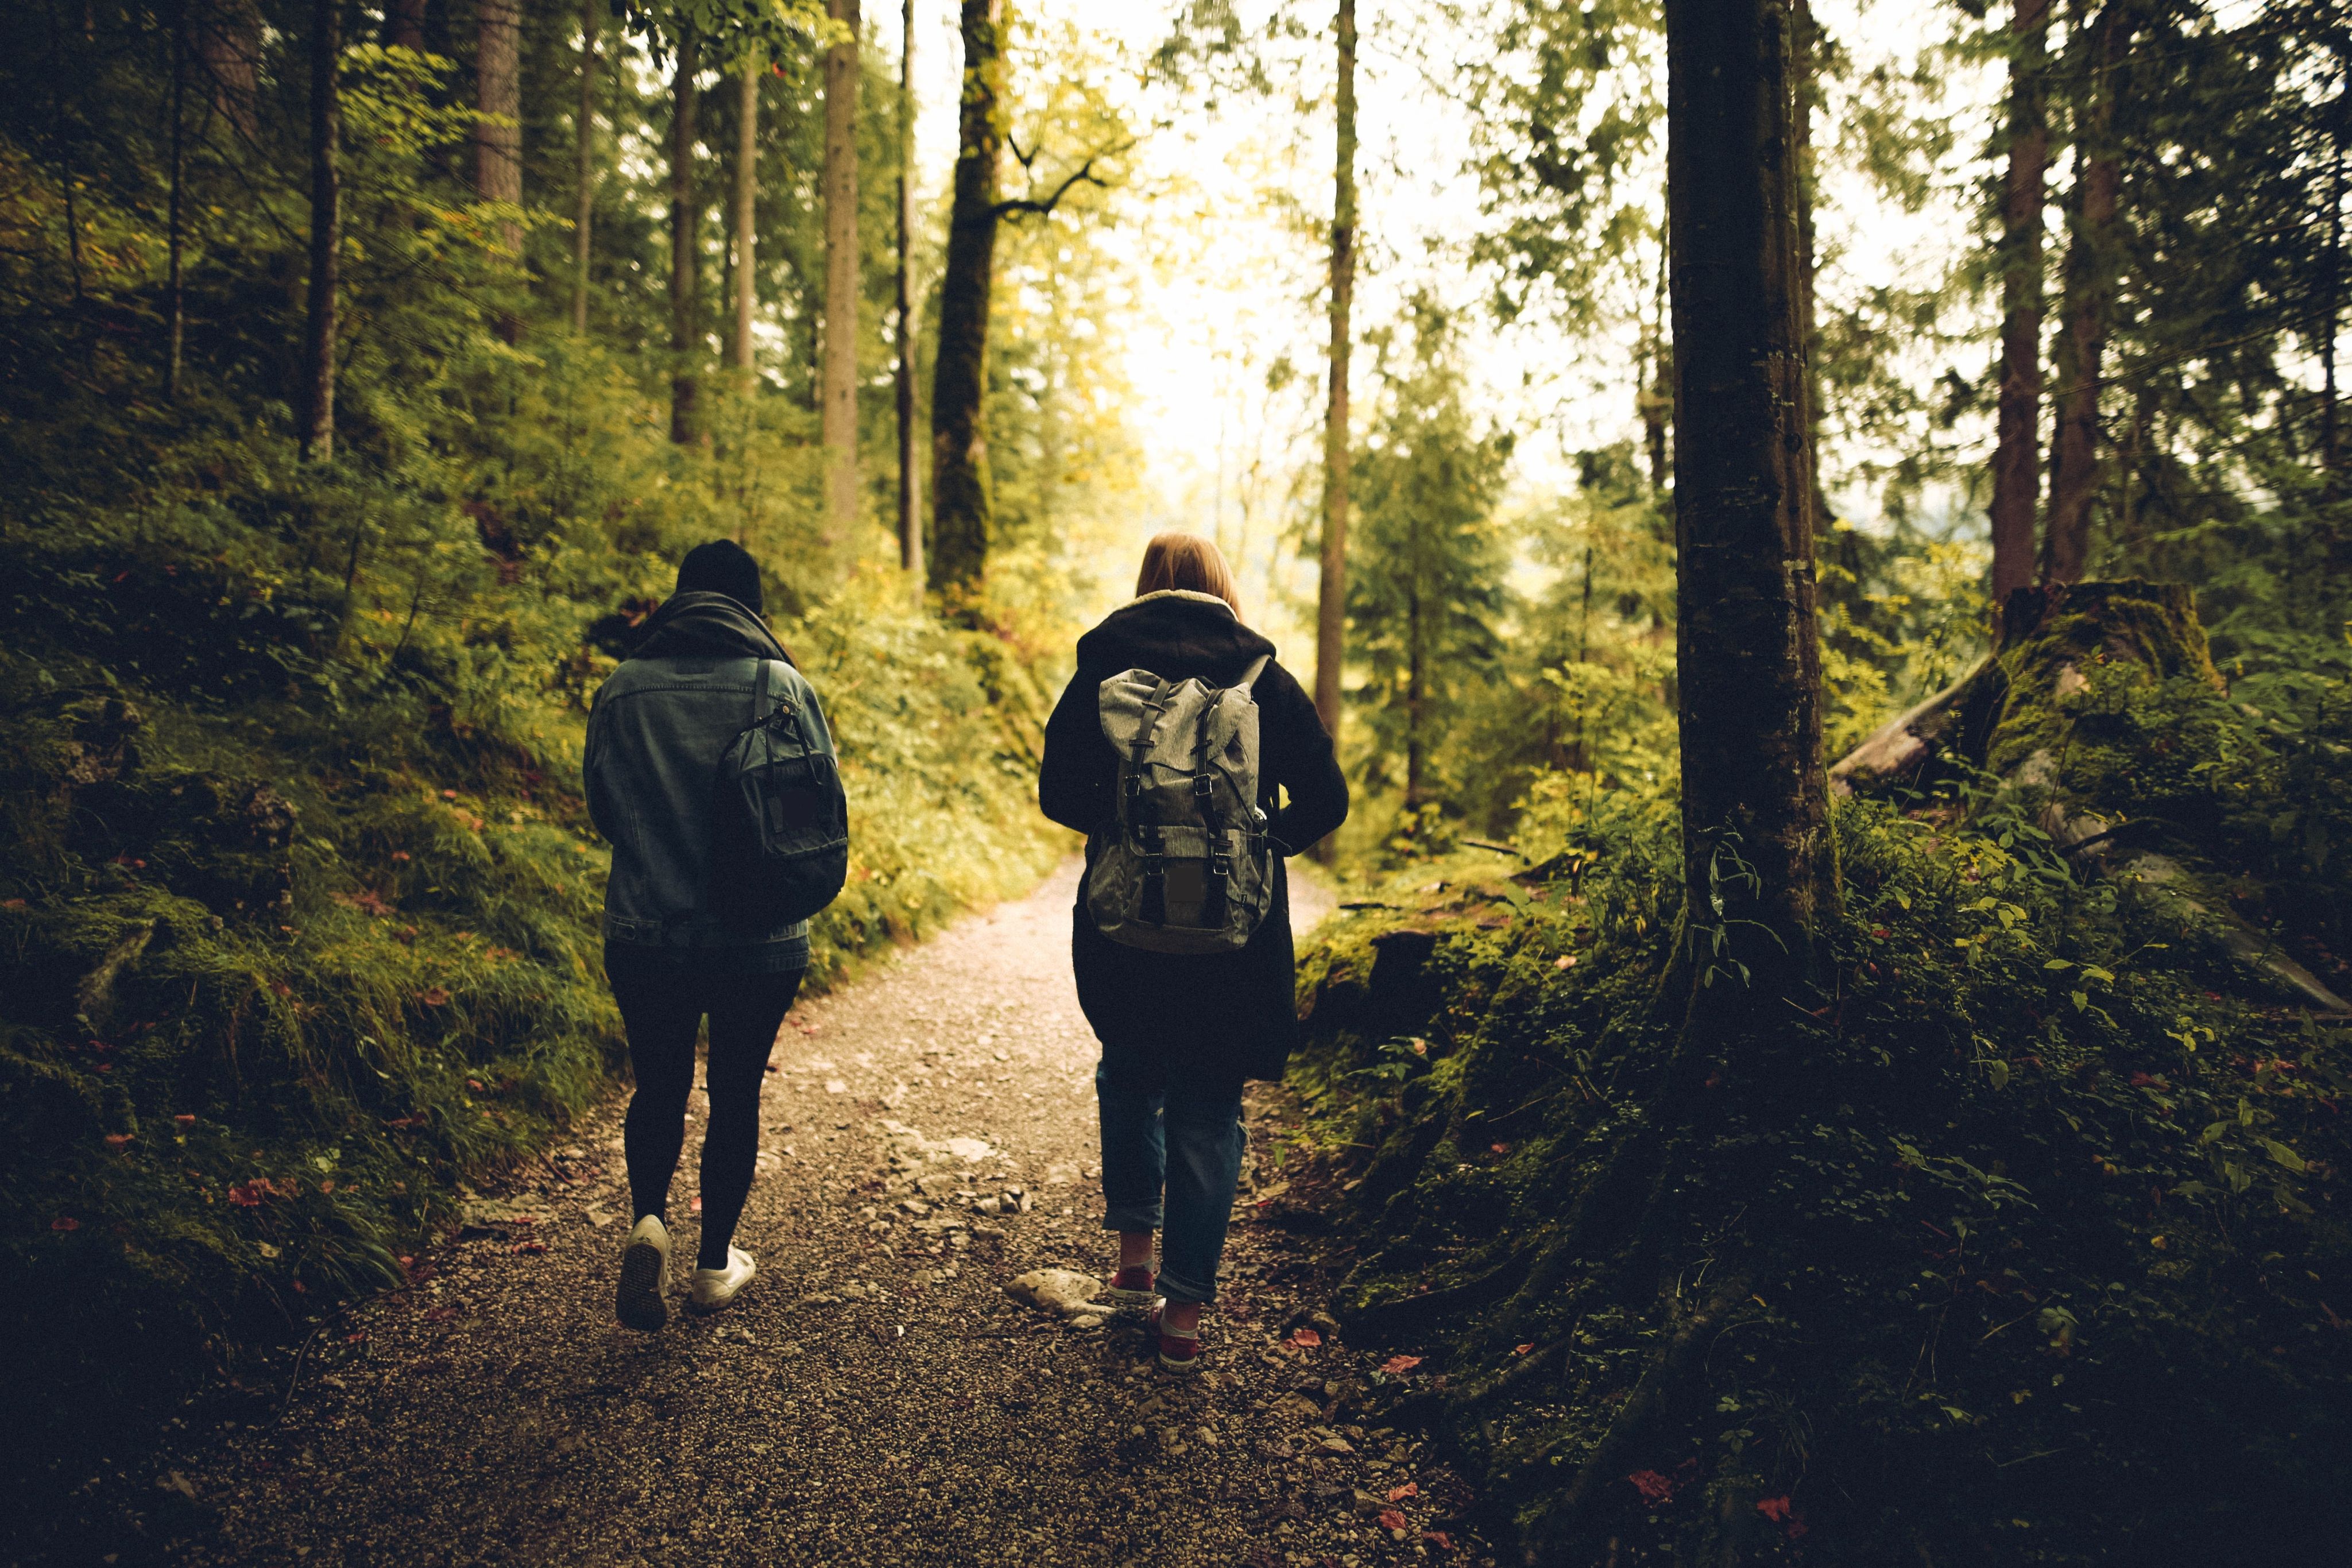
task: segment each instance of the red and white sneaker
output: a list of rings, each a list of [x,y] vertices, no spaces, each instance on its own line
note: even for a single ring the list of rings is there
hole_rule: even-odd
[[[1164,1325],[1164,1302],[1151,1308],[1148,1319],[1148,1328],[1157,1341],[1157,1359],[1161,1370],[1176,1375],[1187,1375],[1197,1372],[1201,1341],[1198,1332],[1188,1334],[1175,1333]]]
[[[1106,1300],[1118,1306],[1130,1308],[1149,1308],[1157,1304],[1156,1276],[1149,1265],[1120,1268],[1110,1279],[1104,1293]]]

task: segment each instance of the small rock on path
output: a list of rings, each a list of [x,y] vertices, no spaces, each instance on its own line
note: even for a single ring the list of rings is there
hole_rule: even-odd
[[[197,1563],[607,1563],[1354,1565],[1483,1559],[1447,1521],[1468,1496],[1412,1436],[1360,1425],[1372,1361],[1301,1326],[1321,1303],[1328,1277],[1298,1239],[1245,1218],[1234,1225],[1225,1299],[1205,1320],[1208,1371],[1181,1381],[1157,1372],[1136,1319],[1046,1316],[1012,1299],[1008,1282],[1042,1268],[1101,1277],[1114,1260],[1100,1221],[1092,1037],[1075,1002],[1067,951],[1075,861],[1027,898],[973,916],[787,1019],[766,1088],[760,1174],[738,1236],[761,1270],[732,1310],[642,1336],[615,1325],[610,1305],[628,1208],[615,1108],[449,1246],[418,1262],[413,1286],[340,1315],[314,1337],[280,1417],[192,1434],[160,1462],[202,1526],[160,1546],[163,1560]],[[678,1285],[694,1250],[692,1130],[671,1207]],[[1272,1188],[1264,1124],[1281,1111],[1277,1089],[1252,1091],[1254,1179]],[[1329,895],[1303,879],[1292,883],[1302,930],[1328,909]]]

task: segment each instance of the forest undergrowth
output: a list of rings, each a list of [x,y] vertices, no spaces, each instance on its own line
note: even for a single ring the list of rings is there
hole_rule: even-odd
[[[1940,778],[1836,807],[1844,909],[1825,936],[1816,1008],[1790,1019],[1782,1051],[1714,1060],[1678,1106],[1675,1075],[1688,978],[1676,806],[1669,792],[1586,776],[1544,775],[1507,844],[1423,855],[1405,839],[1364,871],[1301,969],[1307,1048],[1294,1071],[1325,1152],[1350,1168],[1358,1263],[1339,1306],[1352,1336],[1396,1350],[1395,1408],[1439,1431],[1487,1485],[1486,1506],[1545,1563],[1710,1561],[2099,1563],[2319,1561],[2343,1535],[2352,1478],[2352,1249],[2346,1224],[2345,1027],[2247,961],[2170,888],[2139,877],[2098,878],[2042,831],[2047,792],[1955,765]],[[2342,672],[2307,664],[2221,690],[2210,669],[2160,679],[2120,659],[2012,706],[1994,751],[2055,735],[2071,791],[2112,802],[2124,832],[2163,846],[2340,992],[2347,886],[2331,850],[2350,824],[2336,790],[2352,727]]]
[[[152,434],[95,399],[10,439],[15,472],[35,476],[0,519],[10,643],[0,658],[0,1287],[23,1407],[82,1441],[110,1441],[121,1411],[177,1396],[254,1347],[300,1334],[343,1298],[401,1281],[414,1255],[459,1218],[468,1185],[538,1153],[614,1086],[625,1060],[596,935],[607,852],[588,823],[578,780],[587,700],[696,538],[724,529],[704,453],[672,454],[657,431],[604,425],[600,466],[564,475],[562,442],[508,457],[495,485],[420,453],[404,470],[299,468],[287,441],[209,411]],[[1025,887],[1062,849],[1027,805],[1045,702],[1028,664],[1003,640],[926,617],[891,570],[839,564],[804,539],[770,587],[772,602],[821,606],[777,619],[780,635],[823,693],[843,752],[856,849],[847,892],[815,922],[812,986],[835,984],[865,956],[920,937],[960,908]],[[576,395],[598,392],[593,357],[554,373]]]

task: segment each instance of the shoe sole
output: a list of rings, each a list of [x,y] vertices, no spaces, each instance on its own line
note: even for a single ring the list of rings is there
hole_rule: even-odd
[[[1156,1291],[1117,1289],[1107,1289],[1102,1298],[1114,1306],[1134,1309],[1148,1309],[1159,1303],[1160,1298]]]
[[[1198,1373],[1200,1366],[1198,1356],[1178,1359],[1171,1357],[1161,1351],[1156,1357],[1159,1365],[1163,1371],[1179,1375],[1189,1375]]]
[[[618,1320],[625,1325],[643,1333],[655,1333],[666,1325],[669,1313],[662,1288],[665,1260],[660,1249],[648,1242],[637,1242],[626,1247],[622,1262],[615,1310]]]

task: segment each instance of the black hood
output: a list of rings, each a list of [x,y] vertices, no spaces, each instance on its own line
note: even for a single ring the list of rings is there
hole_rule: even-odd
[[[1235,682],[1254,660],[1275,655],[1275,644],[1241,622],[1225,601],[1206,594],[1172,591],[1148,594],[1119,608],[1079,639],[1076,652],[1082,667],[1111,674],[1129,668],[1142,668],[1172,682],[1195,677],[1215,685]]]
[[[796,664],[764,622],[742,603],[728,594],[713,591],[688,591],[675,594],[645,622],[632,658],[710,657],[720,658],[759,657]]]

